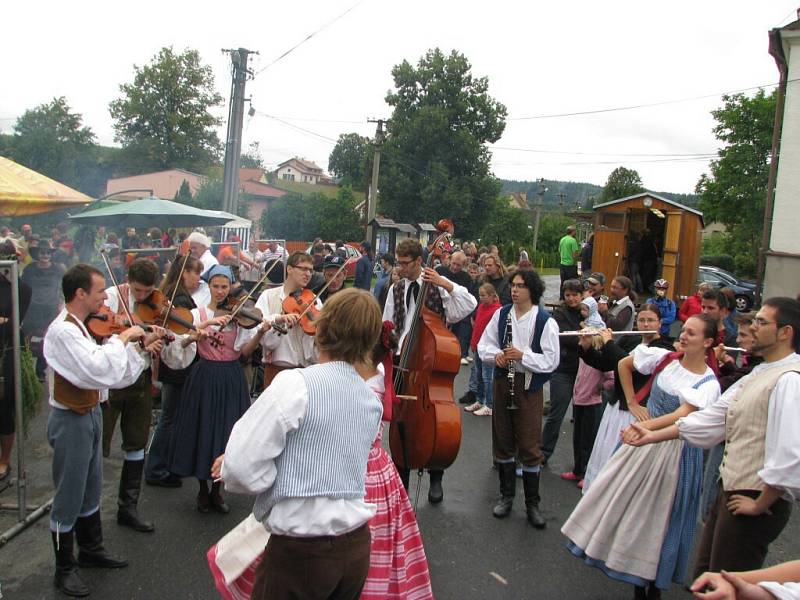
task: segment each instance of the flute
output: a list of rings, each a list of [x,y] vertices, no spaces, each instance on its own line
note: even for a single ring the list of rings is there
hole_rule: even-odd
[[[723,349],[728,352],[746,352],[748,351],[744,349],[739,347],[735,347],[723,346]]]
[[[614,336],[637,335],[650,335],[659,334],[660,332],[656,330],[632,330],[630,331],[613,331],[610,333]],[[590,330],[588,331],[571,331],[561,332],[557,335],[561,337],[579,336],[600,335],[600,330]]]

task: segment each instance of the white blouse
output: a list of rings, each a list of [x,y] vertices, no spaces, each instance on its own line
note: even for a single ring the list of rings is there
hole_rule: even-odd
[[[703,374],[694,373],[684,368],[676,359],[660,372],[658,383],[659,388],[666,393],[672,395],[677,395],[682,403],[688,403],[699,409],[703,409],[715,403],[720,395],[720,387],[716,377],[704,383],[695,389],[694,386],[701,380],[709,375],[714,375],[713,370],[708,366]],[[670,351],[668,349],[638,345],[632,353],[634,361],[633,366],[639,372],[646,375],[652,374],[660,362]]]

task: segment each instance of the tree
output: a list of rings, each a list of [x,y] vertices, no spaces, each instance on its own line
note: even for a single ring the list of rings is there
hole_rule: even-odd
[[[110,103],[110,113],[114,120],[115,138],[125,149],[128,156],[138,170],[179,167],[203,172],[220,160],[221,145],[215,130],[222,122],[209,111],[222,103],[222,96],[215,91],[213,73],[210,66],[201,64],[199,51],[188,49],[177,55],[171,47],[164,47],[154,57],[149,65],[142,67],[134,66],[134,81],[120,85],[122,96]]]
[[[601,203],[633,195],[637,193],[645,191],[641,178],[637,171],[623,167],[617,167],[609,176],[601,195],[600,202]]]
[[[342,187],[333,199],[320,192],[315,192],[306,195],[290,192],[281,198],[267,211],[262,214],[261,229],[269,236],[295,240],[310,240],[318,236],[328,240],[342,239],[355,241],[363,238],[363,231],[359,224],[359,216],[355,209],[357,204],[350,187]]]
[[[366,189],[371,173],[371,164],[372,148],[369,139],[356,133],[348,133],[340,135],[332,152],[329,157],[328,170],[336,176],[342,178],[341,185],[348,185],[360,189]],[[367,168],[369,163],[369,171]]]
[[[248,147],[247,151],[243,153],[240,158],[240,168],[255,168],[264,170],[265,168],[260,151],[260,143],[254,140]]]
[[[193,197],[189,185],[188,181],[184,179],[181,184],[180,189],[175,193],[174,201],[184,204],[189,205],[193,205]]]
[[[446,56],[438,48],[427,52],[415,67],[405,61],[392,69],[395,89],[386,96],[387,103],[394,108],[388,128],[388,139],[384,146],[385,163],[381,165],[379,208],[385,215],[407,222],[435,222],[444,216],[454,219],[459,237],[470,238],[480,237],[480,233],[491,218],[491,210],[501,187],[490,171],[490,153],[484,144],[497,141],[505,128],[506,107],[488,95],[488,79],[473,77],[470,64],[465,56],[455,51]]]
[[[720,246],[733,257],[736,270],[745,275],[755,275],[757,256],[756,248],[760,247],[765,198],[767,191],[773,127],[776,104],[776,96],[774,91],[768,95],[761,89],[752,98],[739,94],[723,96],[723,106],[711,112],[717,123],[713,130],[715,135],[725,146],[718,151],[718,158],[710,162],[710,174],[702,174],[695,191],[700,195],[700,206],[707,220],[719,222],[727,226],[727,232],[722,234]]]
[[[27,111],[19,118],[14,126],[14,135],[10,144],[11,156],[15,161],[67,185],[82,189],[83,171],[94,163],[94,147],[95,137],[90,128],[82,125],[82,115],[72,111],[65,98],[61,96]]]
[[[200,208],[208,210],[221,210],[223,194],[223,178],[219,176],[210,177],[199,186],[195,194],[191,204]]]

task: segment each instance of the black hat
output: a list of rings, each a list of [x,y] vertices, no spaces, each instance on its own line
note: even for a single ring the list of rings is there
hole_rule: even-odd
[[[331,267],[338,268],[342,266],[345,262],[344,258],[337,254],[332,254],[325,257],[323,264],[323,270]]]
[[[361,244],[362,248],[366,251],[372,250],[371,249],[372,247],[370,242],[365,240]]]

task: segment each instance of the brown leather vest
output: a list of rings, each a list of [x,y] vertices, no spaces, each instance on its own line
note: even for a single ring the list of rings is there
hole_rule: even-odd
[[[66,407],[73,412],[83,415],[88,413],[100,402],[100,392],[96,390],[83,389],[76,386],[53,369],[54,381],[53,396],[55,401]],[[76,325],[84,336],[86,335],[80,325],[74,317],[68,313],[64,320]]]

